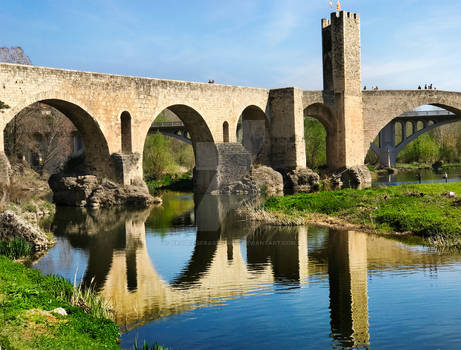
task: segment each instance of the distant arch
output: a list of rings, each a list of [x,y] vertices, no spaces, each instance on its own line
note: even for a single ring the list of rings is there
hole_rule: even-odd
[[[121,118],[121,151],[126,154],[132,152],[132,144],[131,123],[131,116],[129,112],[125,111],[121,114],[120,120]]]

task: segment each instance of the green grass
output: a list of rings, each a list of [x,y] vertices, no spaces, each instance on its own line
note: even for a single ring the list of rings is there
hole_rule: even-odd
[[[412,184],[382,188],[373,188],[362,190],[345,189],[345,190],[296,195],[281,197],[272,197],[264,203],[264,208],[269,211],[275,211],[294,216],[304,216],[310,213],[318,213],[342,218],[349,222],[356,224],[364,224],[375,228],[380,231],[408,232],[422,237],[439,238],[456,238],[461,236],[461,211],[460,204],[457,199],[449,198],[443,194],[450,191],[461,197],[461,183],[449,183],[447,184]]]
[[[0,256],[0,348],[5,349],[118,349],[116,341],[119,334],[118,326],[110,320],[94,316],[71,304],[70,300],[74,294],[74,287],[62,278],[54,276],[43,276],[39,271],[29,269],[4,257]],[[52,315],[50,311],[58,307],[63,307],[67,312],[68,316]]]
[[[395,166],[395,168],[400,169],[416,169],[414,170],[421,169],[431,169],[432,167],[432,165],[431,164],[419,163],[397,163]]]
[[[4,241],[0,241],[0,254],[7,257],[11,259],[17,259],[30,256],[31,250],[31,246],[25,239],[21,238],[17,238],[8,242]]]

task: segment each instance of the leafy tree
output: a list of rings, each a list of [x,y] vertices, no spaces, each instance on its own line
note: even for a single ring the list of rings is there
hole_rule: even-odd
[[[144,175],[146,180],[159,180],[174,164],[173,160],[170,154],[170,142],[161,134],[158,132],[147,137],[144,147],[143,158]]]
[[[402,150],[398,156],[398,162],[409,163],[413,162],[424,163],[430,163],[434,162],[438,159],[439,153],[439,147],[436,142],[432,139],[430,135],[426,133],[420,136],[410,143]]]
[[[316,169],[327,164],[326,153],[326,131],[322,124],[316,119],[307,116],[304,120],[304,133],[305,137],[306,157],[306,164],[309,168]]]

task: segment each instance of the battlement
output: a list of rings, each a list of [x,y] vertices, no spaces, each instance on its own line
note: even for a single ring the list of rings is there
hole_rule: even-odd
[[[324,18],[321,20],[322,28],[323,29],[324,29],[330,26],[331,26],[331,20]]]
[[[350,12],[342,11],[338,13],[336,12],[331,13],[331,18],[330,22],[333,23],[338,23],[342,22],[346,20],[353,20],[357,23],[360,23],[360,14]]]

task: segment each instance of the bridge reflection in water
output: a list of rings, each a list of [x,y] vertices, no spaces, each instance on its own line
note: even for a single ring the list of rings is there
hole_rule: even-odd
[[[83,280],[87,285],[95,276],[96,286],[103,296],[111,301],[115,309],[117,323],[126,331],[156,319],[194,309],[222,305],[235,298],[267,291],[273,293],[274,285],[286,288],[308,288],[311,276],[328,276],[330,293],[330,319],[331,335],[335,343],[348,347],[360,345],[367,346],[370,342],[368,309],[367,278],[370,274],[388,267],[405,269],[412,265],[436,266],[443,258],[437,255],[410,249],[396,241],[352,231],[340,231],[301,227],[282,228],[253,225],[247,222],[240,222],[229,214],[229,208],[241,205],[241,200],[236,197],[224,197],[208,196],[174,203],[174,216],[165,212],[174,201],[166,202],[166,208],[130,212],[113,209],[93,212],[59,209],[54,224],[56,236],[64,236],[74,246],[88,251],[88,264]],[[156,257],[150,254],[146,240],[146,225],[150,236],[155,231],[159,231],[176,221],[182,227],[188,227],[197,231],[190,258],[183,268],[170,280],[165,279],[156,269]],[[170,244],[190,244],[192,241],[170,240]],[[309,236],[315,244],[309,248]]]

